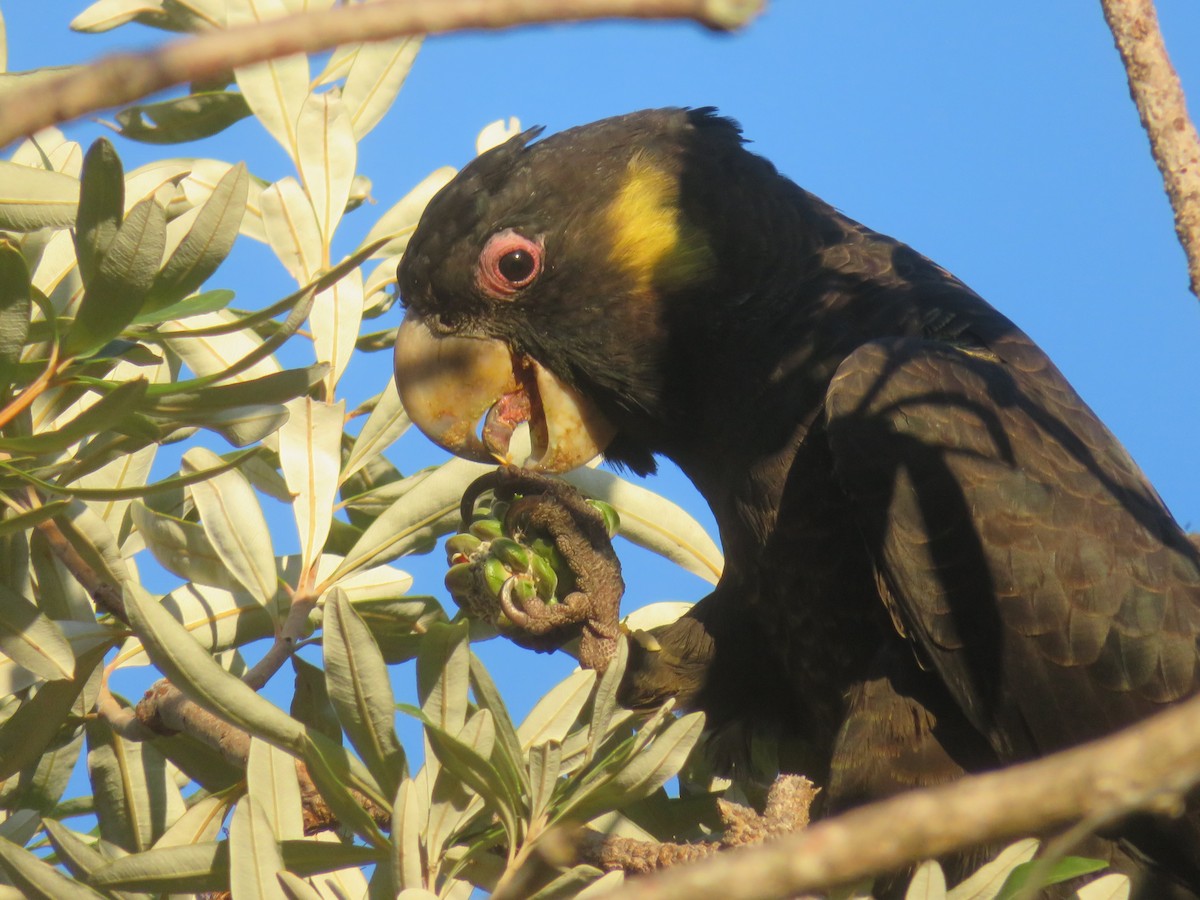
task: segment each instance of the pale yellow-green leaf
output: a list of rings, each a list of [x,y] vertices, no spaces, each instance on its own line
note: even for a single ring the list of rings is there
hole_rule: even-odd
[[[579,468],[563,476],[587,496],[607,501],[618,511],[621,521],[620,535],[670,560],[711,583],[717,583],[725,562],[713,540],[699,523],[679,506],[657,494],[601,469]]]
[[[330,288],[318,294],[314,301],[309,320],[314,337],[314,346],[317,362],[328,363],[330,368],[326,378],[331,394],[352,356],[361,325],[363,306],[363,286],[361,269],[354,269]]]
[[[379,217],[362,243],[365,246],[375,240],[387,237],[388,241],[373,254],[373,258],[393,256],[403,252],[429,200],[456,175],[456,169],[446,166],[435,170],[428,175],[395,204]]]
[[[162,7],[161,3],[154,0],[100,0],[88,7],[71,21],[69,27],[73,30],[79,32],[97,33],[107,31],[132,21],[138,14],[160,12]]]
[[[188,486],[206,532],[218,555],[241,584],[265,606],[269,605],[277,590],[275,561],[270,534],[258,500],[245,476],[231,469],[205,481]],[[214,452],[202,447],[193,447],[184,454],[180,472],[188,474],[219,466],[222,461]]]
[[[367,463],[381,454],[405,432],[410,425],[410,421],[400,401],[394,379],[388,379],[385,388],[378,397],[374,407],[359,433],[343,467],[341,478],[343,482]]]
[[[127,209],[146,197],[153,196],[161,200],[159,192],[164,185],[172,185],[176,188],[172,196],[164,205],[170,215],[176,216],[198,205],[190,202],[181,184],[191,172],[193,160],[178,158],[172,158],[154,161],[138,167],[127,173],[125,177],[125,202]]]
[[[333,6],[336,0],[281,0],[288,12],[293,13],[297,13],[326,10]]]
[[[277,877],[287,897],[291,900],[324,900],[323,895],[308,882],[291,872],[286,870],[278,873]]]
[[[1078,889],[1075,894],[1075,900],[1127,900],[1131,895],[1132,885],[1128,876],[1117,873],[1112,873],[1100,877]]]
[[[623,883],[625,873],[619,869],[609,872],[582,890],[575,896],[575,900],[598,900],[602,897],[608,896],[613,897],[617,896],[616,892]]]
[[[304,838],[303,819],[300,787],[297,775],[295,758],[279,748],[257,738],[252,738],[247,766],[247,783],[249,795],[254,798],[266,817],[274,834],[280,840]]]
[[[226,24],[225,16],[227,0],[172,0],[176,4],[192,12],[198,17],[205,20],[214,27],[220,27]]]
[[[139,450],[119,456],[107,464],[74,481],[74,487],[97,489],[114,489],[143,486],[147,483],[152,464],[158,448],[155,443]],[[89,507],[115,530],[119,530],[126,511],[131,501],[127,499],[110,499],[106,500],[85,500]]]
[[[406,888],[398,894],[396,900],[439,900],[438,895],[431,892],[423,888]]]
[[[268,244],[289,273],[299,283],[308,283],[323,264],[323,248],[320,229],[310,198],[295,178],[289,176],[263,190],[259,198],[262,220]]]
[[[82,501],[73,500],[70,506],[56,518],[61,530],[88,564],[108,583],[114,585],[124,585],[132,579],[129,564],[122,556],[114,533],[104,520],[89,509]]]
[[[342,100],[350,114],[355,137],[360,140],[372,130],[394,102],[411,68],[421,44],[420,37],[406,37],[387,41],[368,43],[359,47],[348,73],[342,93]]]
[[[680,601],[662,601],[649,604],[633,611],[622,620],[624,626],[631,631],[643,630],[650,631],[658,627],[671,624],[684,615],[693,607],[693,603]]]
[[[108,810],[113,822],[120,821],[120,832],[111,834],[105,826],[105,815],[101,815],[101,836],[123,845],[139,851],[149,848],[162,832],[181,817],[186,808],[174,779],[175,769],[151,744],[128,740],[104,726],[88,725],[88,771],[97,805]]]
[[[311,876],[310,880],[323,900],[345,900],[349,898],[367,900],[368,882],[362,870],[357,866]],[[334,842],[338,840],[336,835],[326,832],[315,834],[315,840],[326,842]]]
[[[163,513],[139,501],[131,503],[131,518],[134,526],[141,535],[146,547],[164,568],[182,578],[205,585],[222,588],[228,591],[237,590],[241,585],[226,567],[200,524]]]
[[[404,778],[400,785],[393,808],[392,832],[393,844],[393,881],[400,890],[421,887],[426,883],[421,851],[425,819],[427,814],[418,789],[412,779]]]
[[[307,57],[302,53],[235,69],[234,73],[238,86],[255,116],[294,160],[296,151],[298,115],[309,91],[309,67]],[[229,27],[259,23],[285,15],[288,11],[282,0],[227,0],[226,22]]]
[[[945,875],[939,864],[935,861],[931,860],[921,864],[913,875],[905,895],[905,900],[944,900],[947,896]]]
[[[59,129],[51,127],[37,133],[36,141],[28,140],[22,142],[10,158],[10,162],[37,168],[45,168],[47,159],[51,170],[76,178],[80,175],[83,159],[82,146],[76,141],[69,140]],[[52,69],[46,70],[51,74],[62,74],[61,70]]]
[[[254,795],[248,795],[239,801],[231,818],[229,840],[230,870],[230,886],[232,894],[242,900],[287,900],[276,874],[284,869],[277,836],[273,833],[269,819]]]
[[[237,726],[278,746],[299,752],[307,745],[304,726],[257,693],[240,679],[224,670],[166,609],[137,585],[131,585],[126,594],[127,607],[134,630],[141,637],[152,660],[166,676],[189,697]]]
[[[0,653],[20,666],[49,681],[68,679],[74,676],[75,657],[70,644],[57,623],[41,612],[33,603],[0,582]]]
[[[189,165],[189,173],[180,185],[188,203],[193,206],[200,206],[211,196],[217,185],[232,166],[227,162],[211,159],[182,160]],[[261,212],[261,194],[264,188],[258,180],[252,178],[249,183],[245,213],[240,224],[240,233],[266,244],[267,240]]]
[[[478,134],[476,140],[476,154],[481,154],[505,142],[511,138],[521,133],[521,123],[515,116],[506,120],[502,119],[494,121],[486,125]]]
[[[200,337],[185,337],[190,330],[226,324],[236,317],[226,309],[164,324],[160,329],[169,348],[182,359],[197,377],[205,377],[225,371],[236,362],[261,346],[263,340],[248,329],[223,334]],[[245,370],[231,377],[229,382],[244,382],[279,372],[283,369],[272,354],[264,358]]]
[[[396,283],[397,269],[400,259],[400,255],[387,256],[374,266],[366,278],[364,286],[364,310],[367,311],[392,301],[387,290]]]
[[[431,540],[457,523],[459,505],[464,489],[479,475],[494,469],[490,466],[454,458],[421,478],[372,523],[351,549],[334,574],[336,580],[352,572],[382,564]]]
[[[288,419],[287,407],[281,404],[263,404],[237,407],[193,415],[192,424],[200,425],[219,434],[236,447],[243,447],[265,440],[276,432]]]
[[[302,560],[305,568],[310,566],[322,550],[329,532],[339,479],[341,460],[340,446],[345,415],[345,401],[331,404],[302,397],[288,404],[290,416],[279,432],[279,453],[282,470],[290,492],[293,496],[293,511],[299,534]]]
[[[977,870],[969,877],[948,892],[948,900],[992,900],[1000,891],[1011,872],[1018,866],[1032,859],[1040,843],[1038,839],[1028,838],[1013,843],[1006,847],[992,860]]]
[[[394,794],[405,773],[405,754],[395,734],[395,704],[388,669],[369,631],[340,590],[335,589],[324,607],[324,657],[328,695],[347,735],[363,760],[389,796]]]
[[[535,745],[551,741],[562,742],[586,703],[596,682],[595,672],[588,670],[576,670],[541,698],[518,728],[518,735],[523,749],[527,750]]]
[[[65,620],[56,622],[56,627],[65,637],[71,653],[76,657],[108,641],[114,640],[116,636],[111,628],[95,621],[90,622]],[[38,682],[43,677],[17,663],[7,656],[0,655],[0,697],[7,697]]]
[[[71,176],[39,168],[24,166],[0,160],[0,229],[19,231],[31,231],[44,227],[66,227],[74,222],[79,195],[79,181]]]
[[[531,788],[530,803],[530,817],[537,820],[549,806],[561,770],[562,754],[562,745],[555,740],[533,745],[529,753],[529,772]]]
[[[30,900],[100,900],[102,895],[88,887],[68,878],[26,849],[0,837],[0,863],[8,876],[8,880],[21,889],[22,895]]]
[[[155,849],[211,843],[219,839],[231,802],[230,796],[224,795],[213,795],[196,800],[187,810],[155,843]]]
[[[54,233],[43,249],[41,257],[32,273],[31,284],[50,299],[56,310],[65,309],[71,304],[71,298],[77,299],[82,293],[82,283],[78,274],[76,254],[72,235],[69,230],[61,230]],[[34,322],[43,319],[39,310],[34,315]]]
[[[346,207],[357,163],[357,145],[350,115],[337,93],[309,94],[302,107],[298,121],[297,148],[297,166],[313,207],[325,246],[329,246]]]

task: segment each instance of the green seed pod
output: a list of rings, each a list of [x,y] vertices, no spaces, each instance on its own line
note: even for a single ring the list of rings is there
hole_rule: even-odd
[[[499,520],[492,518],[487,518],[474,521],[469,528],[469,533],[482,540],[493,540],[496,538],[501,537],[503,533],[502,526]]]
[[[498,500],[493,502],[491,509],[491,517],[503,523],[510,505],[508,501]]]
[[[512,539],[505,537],[499,537],[491,541],[488,553],[492,556],[501,560],[512,572],[528,572],[530,564],[530,554],[526,548]]]
[[[516,576],[513,580],[513,585],[512,592],[518,605],[522,606],[530,601],[538,595],[537,589],[533,581],[528,576]]]
[[[477,583],[473,565],[468,562],[452,566],[447,572],[445,578],[445,585],[452,596],[461,604],[460,598],[469,596],[475,588]]]
[[[445,546],[448,561],[453,563],[456,556],[470,556],[482,543],[480,538],[472,534],[463,532],[456,534],[447,539]]]
[[[538,595],[544,602],[550,602],[556,599],[556,593],[558,582],[558,576],[551,564],[543,557],[535,553],[530,557],[531,571]]]
[[[494,596],[498,597],[503,584],[512,574],[498,558],[490,557],[484,561],[483,570],[484,581],[489,592]]]
[[[587,503],[597,510],[603,515],[607,532],[610,538],[616,535],[620,526],[620,518],[618,513],[611,505],[604,501],[595,499],[588,499]]]

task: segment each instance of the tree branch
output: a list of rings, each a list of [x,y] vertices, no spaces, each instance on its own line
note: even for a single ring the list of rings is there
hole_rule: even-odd
[[[933,788],[918,790],[838,816],[761,846],[730,851],[696,863],[625,882],[622,900],[700,900],[704,898],[780,898],[833,887],[983,844],[1040,833],[1083,818],[1105,820],[1139,810],[1178,815],[1184,810],[1184,795],[1200,781],[1200,698],[1195,698],[1109,737],[1038,760]]]
[[[1177,74],[1170,61],[1159,26],[1153,0],[1101,0],[1105,16],[1125,66],[1131,94],[1150,140],[1152,154],[1160,171],[1174,212],[1176,232],[1187,257],[1192,292],[1200,298],[1200,138],[1188,114],[1185,97]]]
[[[761,8],[762,0],[516,0],[387,0],[377,3],[346,6],[278,19],[264,23],[210,32],[172,42],[143,53],[113,54],[72,72],[5,95],[0,108],[0,146],[54,124],[74,119],[92,112],[129,103],[176,84],[209,79],[230,69],[300,52],[319,52],[342,44],[384,40],[402,36],[465,30],[498,29],[519,25],[615,18],[664,19],[691,19],[713,29],[728,30],[747,22]]]

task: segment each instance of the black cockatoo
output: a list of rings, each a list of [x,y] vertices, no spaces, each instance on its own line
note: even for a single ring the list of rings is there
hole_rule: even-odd
[[[539,140],[531,130],[476,158],[430,202],[399,266],[399,285],[406,314],[396,348],[402,397],[414,422],[448,450],[480,459],[506,456],[507,422],[528,418],[534,438],[533,468],[561,472],[599,453],[637,473],[653,472],[657,454],[673,460],[709,502],[719,526],[727,566],[715,590],[631,659],[625,702],[646,707],[671,696],[704,711],[715,731],[755,718],[783,719],[808,747],[807,767],[832,810],[1048,752],[1106,734],[1196,692],[1199,677],[1200,555],[1126,452],[1034,342],[959,280],[903,243],[867,229],[793,183],[745,147],[737,124],[708,110],[662,109],[611,118]],[[1131,831],[1147,852],[1194,884],[1200,884],[1200,852],[1194,817]]]

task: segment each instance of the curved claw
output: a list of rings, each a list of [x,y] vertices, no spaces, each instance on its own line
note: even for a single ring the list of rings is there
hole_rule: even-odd
[[[402,404],[413,422],[433,441],[454,454],[479,462],[497,461],[516,464],[544,472],[563,472],[584,464],[604,450],[615,430],[584,397],[531,358],[515,356],[507,345],[498,339],[435,335],[420,318],[409,314],[400,327],[395,348],[395,376]],[[517,425],[529,421],[533,450],[526,460],[511,460],[509,442]]]

